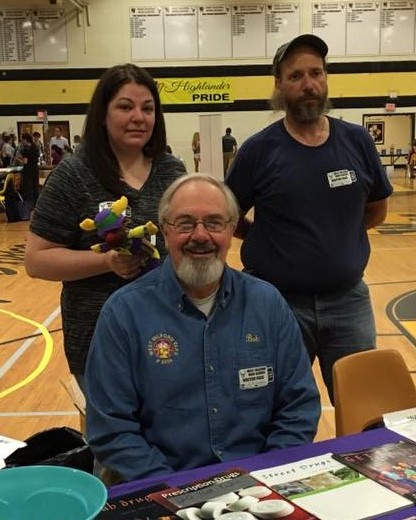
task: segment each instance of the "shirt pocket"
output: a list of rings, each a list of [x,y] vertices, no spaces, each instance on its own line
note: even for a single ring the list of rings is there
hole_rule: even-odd
[[[233,382],[235,399],[237,406],[246,408],[253,407],[270,407],[273,403],[275,384],[275,376],[274,363],[272,357],[269,352],[238,352],[234,360],[233,373]]]

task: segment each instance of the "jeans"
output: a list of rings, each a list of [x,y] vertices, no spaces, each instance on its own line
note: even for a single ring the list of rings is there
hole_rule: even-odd
[[[305,344],[312,364],[317,356],[323,377],[332,405],[333,403],[333,390],[332,367],[336,360],[350,354],[375,348],[376,336],[375,324],[368,287],[362,279],[357,285],[348,290],[329,294],[307,295],[283,294],[300,326]]]

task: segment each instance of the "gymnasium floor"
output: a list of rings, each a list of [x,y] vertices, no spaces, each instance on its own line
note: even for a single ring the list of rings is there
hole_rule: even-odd
[[[28,222],[6,223],[5,213],[0,213],[0,434],[18,439],[24,439],[38,431],[56,426],[67,425],[79,429],[79,415],[62,384],[70,381],[63,352],[59,303],[60,283],[29,279],[23,267],[25,237],[28,227]],[[402,353],[412,374],[416,371],[416,181],[407,180],[403,169],[397,168],[391,180],[396,190],[390,199],[388,218],[382,226],[370,231],[372,254],[365,278],[370,287],[376,318],[379,348],[396,348]],[[322,394],[323,410],[316,441],[334,436],[333,411],[322,384],[318,367],[313,367]],[[240,242],[235,239],[227,261],[232,266],[240,269],[239,250]]]

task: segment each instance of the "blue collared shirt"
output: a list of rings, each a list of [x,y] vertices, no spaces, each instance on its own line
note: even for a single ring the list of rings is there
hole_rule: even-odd
[[[117,291],[107,301],[101,313],[91,345],[86,371],[87,393],[87,436],[92,449],[102,465],[117,471],[128,480],[245,457],[269,450],[304,444],[313,440],[320,414],[320,399],[298,326],[289,308],[277,290],[268,283],[226,267],[213,309],[208,318],[191,303],[178,282],[168,258],[161,267]]]

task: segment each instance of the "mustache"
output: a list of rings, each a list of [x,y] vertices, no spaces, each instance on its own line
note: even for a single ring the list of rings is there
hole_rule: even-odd
[[[321,101],[322,98],[318,96],[314,95],[309,95],[307,94],[298,99],[298,101],[302,102],[303,101],[307,101],[312,100]]]
[[[203,243],[192,240],[191,241],[184,245],[183,248],[184,251],[195,253],[208,253],[217,251],[217,247],[212,244],[205,242],[204,241]]]

